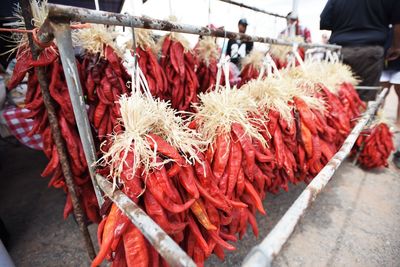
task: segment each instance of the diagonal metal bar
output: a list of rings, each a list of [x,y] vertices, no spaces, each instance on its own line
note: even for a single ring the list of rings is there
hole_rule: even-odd
[[[384,89],[379,95],[374,103],[372,103],[346,139],[341,148],[305,189],[267,236],[260,244],[252,248],[244,260],[242,264],[243,267],[267,267],[271,266],[273,260],[276,255],[278,255],[281,249],[288,239],[294,230],[301,217],[317,196],[324,188],[330,180],[335,172],[350,152],[359,135],[365,126],[374,114],[383,101],[385,95],[388,89]]]
[[[138,206],[127,196],[119,190],[113,190],[112,184],[99,174],[96,174],[96,178],[100,187],[105,193],[118,207],[132,222],[137,227],[150,243],[167,262],[170,266],[185,267],[195,267],[196,265],[193,261],[157,224]]]
[[[46,67],[37,67],[35,68],[42,94],[44,104],[48,114],[48,118],[51,129],[52,137],[56,146],[57,152],[59,156],[62,170],[71,199],[74,215],[83,237],[88,254],[91,259],[95,258],[95,253],[92,241],[85,222],[85,215],[82,208],[75,189],[75,185],[67,151],[66,145],[61,133],[60,127],[58,123],[57,114],[54,105],[54,103],[49,91],[49,84]],[[29,0],[20,0],[21,6],[26,28],[29,30],[34,28],[31,22],[33,17]],[[33,59],[36,59],[42,51],[36,47],[33,41],[31,33],[28,37]],[[46,35],[51,35],[50,30],[46,25]]]
[[[219,1],[234,5],[244,8],[245,8],[258,12],[262,13],[276,17],[282,18],[286,19],[286,16],[271,12],[264,10],[263,9],[251,6],[241,3],[231,0],[219,0]]]
[[[84,98],[81,85],[72,43],[70,23],[51,23],[52,25],[54,35],[56,39],[59,52],[69,92],[78,129],[89,171],[98,203],[100,208],[104,201],[95,178],[95,172],[96,152],[94,142],[88,117]]]
[[[206,27],[200,27],[186,24],[176,23],[164,20],[160,20],[147,17],[142,17],[132,16],[128,14],[122,14],[88,9],[54,4],[48,4],[48,17],[53,21],[70,21],[86,23],[91,23],[111,25],[149,29],[185,33],[207,36],[211,36],[248,41],[290,46],[294,43],[267,37],[254,36],[217,29],[213,30]],[[341,49],[341,46],[325,44],[318,44],[300,43],[297,45],[305,48],[318,47],[322,47],[337,50]]]

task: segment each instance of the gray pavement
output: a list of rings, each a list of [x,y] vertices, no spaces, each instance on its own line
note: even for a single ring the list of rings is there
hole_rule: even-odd
[[[303,217],[291,237],[274,263],[275,266],[400,266],[400,172],[391,165],[389,169],[367,172],[346,161],[339,169],[331,181]],[[17,266],[88,266],[89,262],[76,224],[71,216],[66,221],[62,218],[65,196],[62,191],[47,187],[48,180],[40,177],[40,173],[47,162],[41,151],[34,151],[21,146],[10,145],[0,141],[0,215],[11,235],[9,247],[10,254]],[[257,216],[261,236],[257,240],[249,229],[243,240],[239,241],[235,252],[227,253],[225,261],[221,263],[214,255],[207,261],[206,266],[240,266],[241,262],[251,247],[260,242],[268,233],[302,191],[306,185],[291,186],[290,192],[282,192],[277,195],[268,195],[265,201],[267,216]],[[392,120],[397,99],[392,91],[386,102],[386,117]],[[90,226],[90,231],[95,238],[96,226]]]

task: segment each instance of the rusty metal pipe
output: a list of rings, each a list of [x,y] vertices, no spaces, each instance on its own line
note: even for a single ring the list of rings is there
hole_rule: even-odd
[[[127,196],[119,190],[113,190],[112,184],[99,174],[96,174],[96,178],[100,187],[105,193],[144,235],[149,242],[166,261],[170,266],[185,267],[194,267],[196,266],[192,259],[173,241],[148,215]]]
[[[95,178],[95,173],[96,151],[92,133],[87,113],[85,101],[83,94],[73,48],[71,34],[71,29],[69,23],[52,23],[53,32],[57,42],[57,45],[61,59],[67,85],[75,117],[78,130],[82,144],[90,175],[100,209],[104,201]]]
[[[123,14],[101,11],[55,4],[48,4],[48,9],[49,11],[48,18],[53,21],[68,21],[112,25],[166,31],[185,33],[207,36],[211,36],[246,41],[258,42],[272,44],[289,46],[293,46],[293,43],[274,38],[254,36],[233,32],[221,30],[220,29],[212,30],[206,27],[199,27],[191,25],[171,22],[164,20],[160,20],[147,17],[140,17]],[[329,49],[337,50],[341,49],[341,46],[325,44],[316,44],[300,43],[297,45],[305,48],[322,47]]]
[[[53,139],[57,149],[63,174],[67,185],[68,191],[71,197],[74,215],[83,237],[88,254],[91,259],[95,258],[95,253],[92,241],[85,222],[85,216],[75,190],[75,185],[67,151],[66,145],[60,131],[60,127],[58,123],[57,114],[54,107],[54,103],[50,95],[48,77],[46,67],[36,67],[36,71],[42,94],[44,104],[48,114],[48,118],[51,129]],[[33,29],[33,25],[30,23],[32,20],[32,13],[29,0],[20,0],[20,2],[26,27],[28,30]],[[41,51],[35,46],[30,33],[28,37],[33,59],[37,59]],[[48,36],[51,36],[48,30]]]
[[[388,89],[386,87],[379,95],[376,101],[372,103],[346,139],[341,148],[305,189],[267,236],[260,244],[252,248],[242,263],[242,267],[264,267],[271,266],[274,257],[279,254],[280,250],[289,238],[300,219],[311,204],[327,184],[340,165],[350,152],[353,146],[364,127],[373,116],[383,101]]]
[[[250,9],[251,10],[262,13],[276,17],[282,18],[286,19],[286,16],[271,12],[267,11],[264,10],[256,7],[250,6],[245,4],[230,0],[219,0],[219,1],[234,5],[244,8]]]

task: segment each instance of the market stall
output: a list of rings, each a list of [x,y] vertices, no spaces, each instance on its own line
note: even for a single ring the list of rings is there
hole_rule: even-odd
[[[35,125],[35,132],[43,137],[43,149],[50,162],[41,175],[52,176],[49,184],[68,193],[64,215],[74,213],[83,236],[93,266],[98,266],[105,259],[112,261],[114,266],[141,265],[201,266],[212,253],[224,260],[224,250],[235,250],[234,243],[241,239],[249,225],[258,236],[256,213],[266,214],[262,201],[268,194],[288,189],[288,184],[309,183],[307,188],[268,237],[245,260],[244,266],[255,266],[254,258],[261,255],[257,266],[268,265],[286,241],[302,213],[324,187],[351,149],[363,128],[375,114],[386,92],[381,93],[374,104],[367,107],[359,98],[354,87],[355,80],[348,68],[339,62],[303,62],[302,48],[321,47],[338,52],[340,46],[297,43],[154,19],[58,5],[47,4],[48,12],[37,25],[26,24],[29,40],[17,52],[25,57],[18,57],[12,83],[16,84],[28,73],[28,93],[25,101]],[[219,50],[213,47],[213,39],[208,39],[207,49],[214,49],[215,53],[196,55],[205,44],[200,41],[196,51],[192,51],[178,33],[185,33],[263,43],[288,47],[285,69],[278,70],[277,62],[269,52],[249,61],[256,69],[252,75],[248,74],[239,88],[232,86],[229,77],[229,58],[218,56]],[[100,24],[130,27],[134,36],[131,45],[122,49],[113,41],[114,30]],[[98,237],[101,248],[96,257],[86,226],[87,220],[99,224]],[[171,32],[159,41],[160,60],[153,52],[151,35],[137,28]],[[32,21],[32,12],[27,8],[22,10],[25,21]],[[73,52],[78,45],[84,52],[78,55]],[[390,150],[380,156],[386,158]]]

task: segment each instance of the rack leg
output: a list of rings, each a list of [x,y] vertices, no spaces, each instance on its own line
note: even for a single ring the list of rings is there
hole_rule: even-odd
[[[44,103],[47,111],[53,139],[57,149],[58,154],[60,158],[60,162],[70,196],[71,196],[74,214],[85,243],[88,254],[92,260],[95,256],[95,252],[92,241],[85,222],[85,216],[75,190],[75,186],[66,148],[65,143],[61,134],[53,101],[50,95],[48,78],[46,74],[46,67],[37,67],[36,69]],[[27,29],[32,29],[35,27],[30,23],[32,20],[32,13],[29,0],[19,0],[22,8],[23,15]],[[31,33],[28,36],[33,58],[36,59],[40,53],[36,48],[32,40]]]

